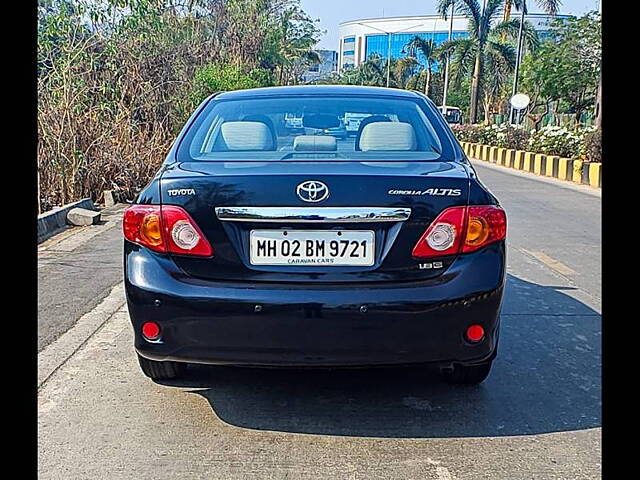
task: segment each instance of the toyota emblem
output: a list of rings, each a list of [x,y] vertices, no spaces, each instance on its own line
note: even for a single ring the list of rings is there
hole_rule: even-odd
[[[300,199],[306,202],[320,202],[329,197],[329,190],[327,185],[322,182],[309,180],[299,184],[296,189],[297,194]]]

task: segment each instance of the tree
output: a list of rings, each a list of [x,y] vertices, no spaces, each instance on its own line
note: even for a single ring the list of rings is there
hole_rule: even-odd
[[[493,26],[493,18],[504,0],[487,0],[486,5],[482,8],[477,0],[439,0],[438,13],[444,16],[454,1],[456,10],[469,17],[468,37],[445,42],[441,47],[443,55],[451,55],[452,62],[458,62],[458,82],[460,76],[472,71],[472,76],[470,100],[470,122],[475,123],[477,119],[478,105],[483,79],[485,62],[489,61],[488,56],[503,56],[503,65],[511,65],[513,61],[504,56],[514,52],[498,37],[505,36],[511,38],[516,38],[520,23],[512,20]],[[538,44],[537,34],[529,22],[524,24],[524,39],[531,48],[535,48]]]
[[[526,0],[504,0],[503,21],[509,21],[512,9],[514,7],[519,10],[524,7],[525,14],[528,13],[527,10]],[[537,5],[545,12],[551,15],[556,15],[558,11],[561,4],[561,0],[536,0]]]
[[[387,59],[376,53],[372,53],[366,60],[356,67],[343,70],[341,74],[335,78],[327,79],[325,83],[332,83],[356,85],[379,86],[386,86]],[[398,59],[391,59],[390,68],[390,87],[406,88],[413,77],[414,72],[419,63],[414,57],[406,57]]]
[[[437,61],[437,48],[435,42],[431,39],[425,39],[417,35],[412,37],[406,45],[406,47],[411,57],[417,57],[417,52],[421,53],[425,60],[426,64],[426,77],[424,91],[425,95],[429,96],[430,84],[433,63]]]
[[[272,14],[272,27],[269,32],[263,52],[269,66],[277,71],[279,85],[297,84],[301,76],[309,66],[322,62],[314,47],[318,41],[320,32],[315,23],[300,7],[297,1],[284,0],[284,4],[279,12]]]
[[[340,74],[333,78],[329,78],[322,81],[322,83],[331,83],[355,85],[382,86],[386,84],[386,60],[382,58],[379,54],[373,52],[366,60],[356,67],[342,70]]]
[[[405,88],[407,81],[413,74],[416,67],[420,65],[416,58],[411,56],[397,59],[392,62],[393,77],[395,86],[399,88]]]
[[[357,70],[358,78],[358,83],[362,85],[382,86],[386,84],[386,60],[379,55],[373,54],[362,64],[361,64]]]
[[[516,53],[515,49],[511,44],[498,42],[496,41],[492,48],[487,49],[484,60],[485,72],[485,76],[482,88],[482,92],[484,108],[484,120],[488,125],[491,113],[500,110],[500,99],[504,99],[506,95],[511,74],[514,70]]]
[[[577,121],[586,109],[594,106],[599,82],[601,59],[601,27],[599,14],[592,12],[582,17],[554,21],[551,27],[551,38],[544,42],[535,56],[527,56],[523,66],[523,86],[526,92],[533,92],[550,102],[555,102],[567,111],[575,114]]]

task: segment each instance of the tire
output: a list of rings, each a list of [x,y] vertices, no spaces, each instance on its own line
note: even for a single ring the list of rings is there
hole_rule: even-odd
[[[167,361],[154,361],[143,357],[138,354],[138,360],[143,373],[148,377],[155,380],[170,379],[180,378],[185,372],[187,365],[186,363]]]
[[[464,366],[465,365],[456,365],[453,370],[443,371],[441,374],[442,378],[448,383],[453,384],[457,384],[476,385],[482,383],[487,377],[490,372],[492,366],[493,360],[489,360],[488,362],[480,364]]]

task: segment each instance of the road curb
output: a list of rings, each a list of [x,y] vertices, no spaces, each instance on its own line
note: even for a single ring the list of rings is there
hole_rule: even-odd
[[[38,390],[42,387],[53,374],[63,365],[119,310],[124,306],[125,302],[123,281],[113,287],[108,295],[92,310],[81,317],[74,326],[45,348],[38,355]]]
[[[93,202],[89,197],[84,199],[80,200],[38,215],[37,222],[37,243],[40,243],[62,230],[68,225],[66,219],[69,211],[74,208],[84,208],[90,210],[97,210]]]
[[[496,170],[505,174],[517,176],[540,182],[551,184],[564,189],[568,189],[588,195],[601,198],[602,192],[602,188],[593,188],[587,185],[577,184],[573,182],[560,180],[557,178],[536,175],[530,172],[508,168],[471,158],[470,161],[473,166]]]
[[[585,162],[581,160],[564,158],[557,156],[536,153],[466,142],[459,142],[468,157],[521,171],[532,173],[539,176],[555,178],[561,180],[601,189],[602,164],[594,162]]]

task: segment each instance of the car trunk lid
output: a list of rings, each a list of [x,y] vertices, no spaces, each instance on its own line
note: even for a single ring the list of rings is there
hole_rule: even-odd
[[[185,162],[171,165],[161,174],[161,203],[180,206],[191,215],[214,248],[214,257],[202,258],[173,255],[174,261],[187,275],[214,280],[256,282],[331,282],[412,281],[438,276],[454,260],[453,256],[439,258],[433,263],[411,257],[412,249],[430,223],[444,208],[468,204],[469,176],[465,166],[456,162],[431,161],[425,162],[368,162],[320,161],[236,162]],[[310,239],[328,248],[343,235],[363,246],[375,244],[374,252],[354,252],[368,254],[353,265],[348,258],[340,258],[344,265],[294,263],[271,265],[269,260],[252,258],[252,249],[269,247],[271,238],[288,236],[292,241]],[[316,191],[316,198],[308,198],[310,193],[303,187],[323,184],[328,190],[326,198],[318,199],[325,193]]]

